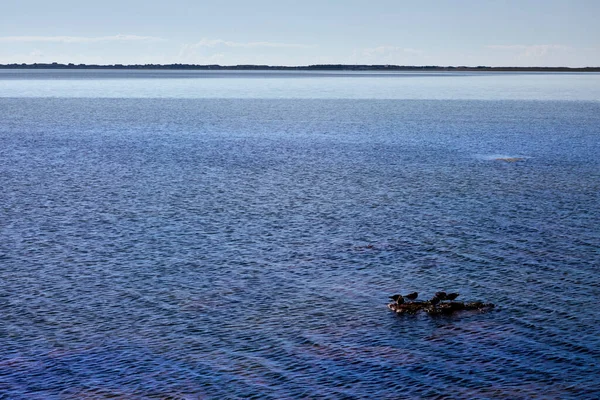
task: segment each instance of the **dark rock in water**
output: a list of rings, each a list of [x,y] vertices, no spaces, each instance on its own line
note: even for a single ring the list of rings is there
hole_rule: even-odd
[[[398,295],[389,296],[396,302],[388,304],[388,308],[399,314],[415,314],[421,311],[425,312],[432,316],[439,315],[449,315],[459,311],[463,311],[476,310],[483,311],[491,309],[496,306],[491,303],[485,303],[480,301],[470,302],[454,301],[459,295],[459,293],[447,293],[443,291],[439,291],[435,293],[434,297],[427,301],[414,301],[418,296],[417,291],[404,296]],[[403,302],[404,298],[413,301],[409,302]]]
[[[421,311],[423,311],[433,316],[440,315],[450,315],[458,311],[465,311],[472,310],[485,311],[493,308],[496,306],[491,303],[485,303],[480,301],[470,302],[457,302],[453,301],[446,303],[440,303],[433,301],[418,302],[414,302],[402,304],[390,303],[387,307],[399,314],[415,314]],[[434,297],[434,301],[440,298]]]
[[[485,303],[480,301],[472,302],[455,302],[454,301],[447,303],[443,303],[435,307],[427,308],[423,310],[430,315],[448,315],[458,311],[478,310],[481,311],[488,310],[494,308],[494,304],[490,303]]]
[[[408,303],[401,304],[393,303],[388,304],[388,306],[391,310],[401,314],[415,314],[423,309],[423,305],[427,303],[424,302],[412,302]]]

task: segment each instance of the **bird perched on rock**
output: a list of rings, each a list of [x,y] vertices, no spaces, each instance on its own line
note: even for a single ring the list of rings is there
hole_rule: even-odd
[[[440,291],[435,293],[435,298],[437,298],[442,301],[447,299],[447,295],[446,292]]]
[[[406,299],[413,301],[418,297],[418,292],[415,292],[408,294],[404,296]]]
[[[398,294],[392,296],[390,296],[390,300],[391,299],[397,304],[402,304],[404,303],[404,299],[402,295]]]
[[[452,301],[456,299],[459,295],[459,293],[450,293],[446,295],[446,299]]]
[[[435,296],[430,300],[429,299],[429,303],[430,303],[435,306],[437,304],[440,302],[440,298]]]

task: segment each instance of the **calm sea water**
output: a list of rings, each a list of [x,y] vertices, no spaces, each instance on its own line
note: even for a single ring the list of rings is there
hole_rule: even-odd
[[[76,71],[0,71],[0,399],[126,398],[482,398],[600,398],[600,308],[600,74],[398,74]],[[434,318],[424,315],[399,317],[385,308],[389,294],[418,291],[424,299],[441,289],[460,292],[462,299],[497,303],[495,311]],[[508,164],[497,157],[520,157],[524,160]]]

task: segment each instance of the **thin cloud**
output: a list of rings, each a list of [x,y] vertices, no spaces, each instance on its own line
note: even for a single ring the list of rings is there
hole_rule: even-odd
[[[562,51],[570,49],[568,46],[557,44],[547,44],[543,45],[489,45],[484,47],[489,49],[496,50],[518,52],[524,55],[529,56],[542,56],[557,50]]]
[[[203,38],[198,42],[187,46],[191,48],[210,47],[224,46],[228,47],[241,48],[310,48],[316,47],[312,45],[272,42],[261,41],[255,42],[240,42],[228,41],[220,39],[209,39]]]
[[[423,62],[426,58],[426,51],[421,50],[410,47],[406,47],[387,45],[381,45],[376,47],[358,49],[354,49],[353,58],[355,64],[415,64]]]
[[[32,42],[59,43],[78,44],[108,42],[132,42],[130,41],[139,42],[150,42],[165,41],[165,39],[149,36],[128,35],[118,34],[119,35],[94,37],[76,36],[10,36],[0,37],[0,43],[28,43]]]
[[[382,54],[389,53],[404,53],[417,54],[421,54],[424,52],[413,48],[407,48],[396,46],[379,46],[377,47],[364,49],[365,54],[366,53]]]

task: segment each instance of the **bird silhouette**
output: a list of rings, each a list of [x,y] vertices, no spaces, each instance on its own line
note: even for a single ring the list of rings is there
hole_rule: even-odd
[[[442,301],[447,299],[447,295],[446,292],[440,291],[435,293],[435,298],[437,298]]]
[[[415,292],[408,294],[404,296],[406,299],[413,301],[418,297],[418,292]]]
[[[456,299],[459,295],[459,293],[450,293],[446,295],[446,299],[452,301]]]
[[[402,295],[398,294],[392,296],[390,296],[390,300],[391,299],[398,304],[402,304],[404,303],[404,299]]]
[[[435,296],[430,300],[428,301],[434,306],[440,302],[440,298],[436,296]]]

